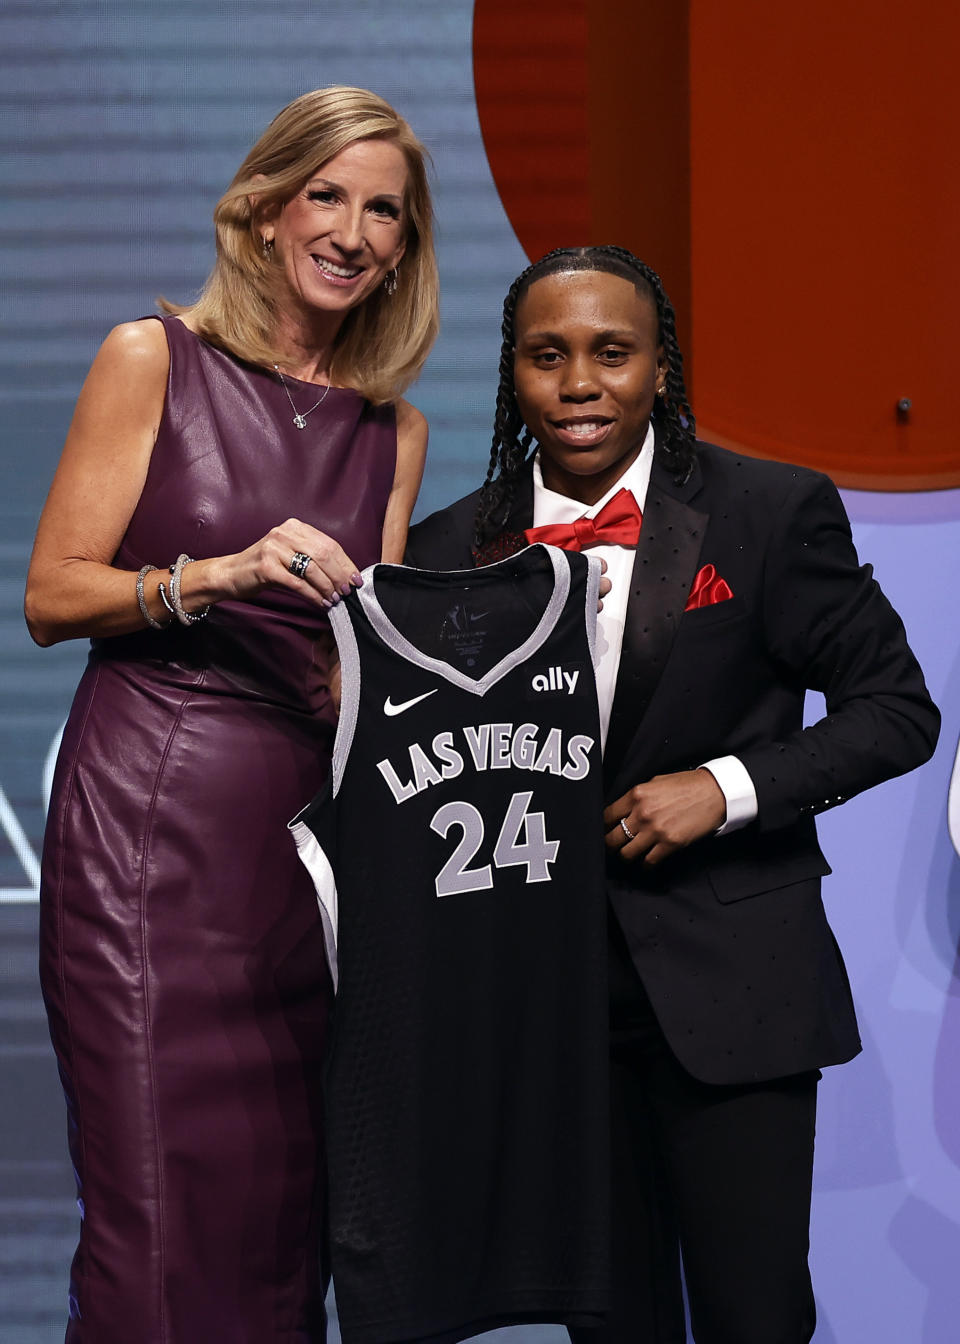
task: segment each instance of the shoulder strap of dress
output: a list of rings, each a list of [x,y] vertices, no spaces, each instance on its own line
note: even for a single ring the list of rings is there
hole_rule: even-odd
[[[200,375],[204,343],[174,315],[152,314],[146,316],[161,322],[166,337],[170,358],[164,413],[161,431],[168,430],[176,431],[182,422],[182,415],[196,412],[194,401],[198,387],[205,385],[190,375]]]

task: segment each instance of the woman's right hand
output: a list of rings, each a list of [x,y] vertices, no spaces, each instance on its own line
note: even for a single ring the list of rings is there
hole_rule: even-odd
[[[187,611],[221,600],[251,600],[266,588],[285,588],[310,598],[328,608],[363,582],[356,566],[332,537],[297,519],[291,518],[271,529],[265,536],[243,551],[232,555],[194,562],[184,568],[181,585],[181,598]],[[290,570],[291,561],[297,553],[311,557],[301,578]]]

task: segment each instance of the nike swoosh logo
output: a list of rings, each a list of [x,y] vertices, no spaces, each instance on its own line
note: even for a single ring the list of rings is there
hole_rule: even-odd
[[[400,714],[424,700],[435,693],[437,688],[435,688],[427,692],[412,698],[399,704],[393,704],[391,698],[388,696],[384,703],[383,710],[384,714],[388,716],[395,716]]]

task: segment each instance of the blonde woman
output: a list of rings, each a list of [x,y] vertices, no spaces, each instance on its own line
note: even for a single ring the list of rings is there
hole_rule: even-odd
[[[66,1095],[82,1222],[70,1289],[68,1344],[197,1344],[201,1341],[314,1344],[323,1339],[321,1071],[330,994],[315,900],[284,823],[324,782],[336,716],[326,614],[373,560],[400,561],[423,466],[427,423],[400,395],[421,368],[437,331],[437,287],[423,149],[404,120],[372,92],[337,86],[303,95],[281,112],[253,148],[215,211],[217,262],[198,303],[114,329],[87,377],[37,535],[25,599],[28,627],[39,644],[90,636],[93,648],[64,735],[48,821],[43,864],[41,969],[51,1029]]]

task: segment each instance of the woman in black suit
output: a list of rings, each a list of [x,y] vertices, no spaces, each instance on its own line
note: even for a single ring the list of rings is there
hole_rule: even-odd
[[[538,538],[597,552],[607,560],[612,587],[602,613],[598,689],[605,730],[613,1100],[615,1312],[592,1342],[683,1344],[680,1249],[697,1344],[806,1344],[816,1315],[807,1262],[816,1090],[820,1067],[849,1060],[861,1048],[846,974],[820,900],[820,879],[830,871],[817,842],[815,814],[929,758],[940,723],[898,617],[856,554],[842,503],[830,479],[800,467],[746,458],[696,440],[670,304],[657,274],[622,248],[590,247],[551,252],[517,278],[505,303],[494,445],[485,486],[411,530],[406,559],[416,565],[450,569],[493,560]],[[824,693],[827,716],[803,727],[805,690]]]

